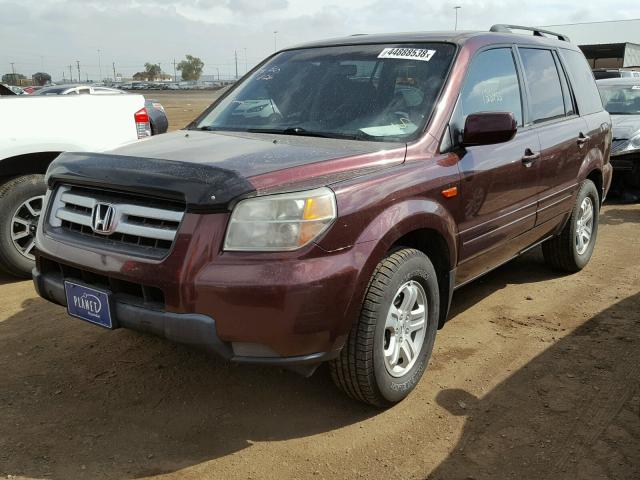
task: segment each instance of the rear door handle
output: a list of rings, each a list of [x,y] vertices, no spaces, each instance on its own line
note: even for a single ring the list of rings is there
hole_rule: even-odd
[[[527,148],[525,152],[525,155],[521,159],[524,166],[528,168],[532,166],[534,162],[538,160],[540,157],[540,153],[534,153],[531,149]]]
[[[577,143],[579,146],[583,146],[585,144],[590,140],[590,136],[587,136],[585,135],[581,132],[578,137],[577,142]]]

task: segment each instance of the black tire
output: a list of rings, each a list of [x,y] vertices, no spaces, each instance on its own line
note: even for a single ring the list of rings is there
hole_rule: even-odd
[[[13,225],[13,218],[18,208],[26,201],[31,198],[44,195],[46,191],[43,175],[33,174],[13,178],[0,186],[0,268],[17,277],[30,278],[34,264],[32,260],[21,254],[15,246],[12,239]],[[34,231],[29,235],[35,235]]]
[[[599,209],[600,205],[598,192],[594,183],[590,180],[585,180],[581,186],[579,191],[570,217],[562,231],[559,235],[543,243],[542,248],[543,254],[546,262],[553,268],[560,271],[572,273],[578,272],[586,266],[592,256],[597,237],[599,218]],[[581,204],[587,196],[591,199],[593,207],[593,225],[591,237],[587,248],[583,253],[579,253],[576,243],[576,231],[578,227],[578,221],[580,213]]]
[[[404,399],[416,386],[426,369],[432,351],[437,329],[440,303],[437,276],[432,263],[424,253],[410,248],[405,248],[390,254],[377,265],[369,284],[359,318],[354,324],[345,345],[337,358],[330,363],[331,376],[336,385],[352,398],[379,407],[388,407]],[[426,295],[427,305],[427,315],[426,330],[422,346],[413,365],[403,376],[395,377],[388,372],[384,359],[385,323],[388,311],[400,287],[408,281],[418,282]]]

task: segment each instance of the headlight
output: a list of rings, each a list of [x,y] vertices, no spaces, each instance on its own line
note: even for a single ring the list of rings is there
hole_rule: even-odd
[[[629,146],[626,148],[629,150],[633,150],[640,149],[640,134],[633,137],[629,140]]]
[[[294,250],[305,246],[324,232],[336,218],[337,212],[335,196],[331,189],[325,187],[309,191],[272,195],[247,199],[238,203],[232,213],[224,244],[224,250],[247,251],[277,251]]]

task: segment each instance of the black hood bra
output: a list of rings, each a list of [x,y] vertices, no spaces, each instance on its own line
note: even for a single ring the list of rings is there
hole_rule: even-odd
[[[255,193],[255,189],[251,183],[236,172],[225,168],[179,161],[108,154],[82,153],[62,153],[50,166],[47,173],[46,182],[51,189],[58,183],[90,186],[140,194],[185,203],[187,211],[211,212],[228,210],[229,203],[235,198],[249,196]]]

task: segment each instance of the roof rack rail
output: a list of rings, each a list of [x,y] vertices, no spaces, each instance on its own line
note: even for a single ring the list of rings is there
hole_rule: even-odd
[[[515,25],[503,24],[495,24],[490,29],[491,32],[512,33],[512,30],[519,30],[532,31],[534,36],[539,36],[543,38],[544,34],[554,36],[558,38],[558,40],[570,42],[570,38],[566,35],[551,31],[542,29],[535,27],[531,27]]]

